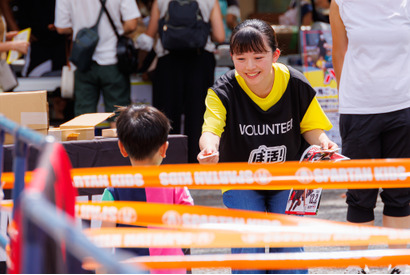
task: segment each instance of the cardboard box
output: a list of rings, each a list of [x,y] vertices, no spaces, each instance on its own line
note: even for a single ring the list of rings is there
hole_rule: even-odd
[[[50,128],[47,134],[54,136],[57,141],[83,140],[91,140],[95,138],[95,126],[104,121],[110,117],[114,116],[114,113],[90,113],[78,116],[71,120],[63,124],[61,124],[59,128]]]
[[[47,93],[46,91],[31,91],[27,92],[14,92],[0,93],[0,112],[7,118],[17,123],[22,126],[25,126],[45,135],[47,134],[49,122],[48,110]],[[6,133],[5,144],[10,144],[14,143],[14,137]]]
[[[103,129],[102,132],[102,137],[107,138],[116,138],[117,136],[117,129],[113,128],[108,128],[110,129]]]

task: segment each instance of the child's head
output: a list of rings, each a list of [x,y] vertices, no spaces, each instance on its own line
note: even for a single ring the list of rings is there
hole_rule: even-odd
[[[121,144],[129,157],[133,160],[140,161],[149,160],[153,158],[163,146],[165,146],[164,157],[167,146],[167,138],[171,127],[169,119],[161,112],[152,106],[140,105],[131,105],[127,107],[122,107],[118,109],[120,113],[116,121],[117,133],[121,150]]]
[[[232,33],[230,41],[230,49],[231,55],[236,54],[240,54],[248,52],[264,53],[270,51],[275,52],[278,47],[278,44],[276,34],[273,28],[269,24],[262,20],[256,19],[248,19],[236,26]]]

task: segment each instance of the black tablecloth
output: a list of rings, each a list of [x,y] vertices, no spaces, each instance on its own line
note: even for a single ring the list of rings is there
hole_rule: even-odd
[[[117,142],[117,138],[105,138],[101,139],[74,141],[61,142],[67,152],[72,164],[72,168],[94,167],[130,165],[129,159],[122,156],[118,148]],[[187,163],[187,137],[183,135],[170,135],[168,139],[169,143],[169,147],[165,158],[163,164]],[[4,145],[4,162],[3,171],[8,172],[12,171],[14,145]],[[36,148],[29,146],[27,168],[27,170],[31,171],[36,167],[39,156],[39,152]]]

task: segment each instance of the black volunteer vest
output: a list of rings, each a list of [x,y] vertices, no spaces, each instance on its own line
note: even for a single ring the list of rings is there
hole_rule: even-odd
[[[212,89],[220,99],[227,111],[226,120],[226,127],[221,137],[220,146],[220,162],[227,162],[271,163],[282,162],[289,160],[299,160],[301,155],[308,145],[300,133],[300,123],[315,95],[315,91],[308,83],[305,77],[301,73],[288,66],[290,73],[290,78],[286,89],[282,97],[276,104],[266,111],[264,111],[254,102],[249,97],[240,86],[236,79],[234,70],[227,73],[216,81]]]

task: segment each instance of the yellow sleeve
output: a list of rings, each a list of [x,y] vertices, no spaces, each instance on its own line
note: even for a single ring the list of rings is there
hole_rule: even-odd
[[[213,133],[218,136],[221,137],[225,127],[226,123],[226,110],[220,99],[212,89],[208,89],[208,91],[205,102],[206,110],[204,116],[204,123],[202,127],[202,132],[209,132]]]
[[[307,131],[309,131],[315,129],[322,129],[327,131],[331,129],[333,126],[321,107],[316,97],[312,100],[312,101],[300,124],[301,130],[301,134],[302,134]]]

